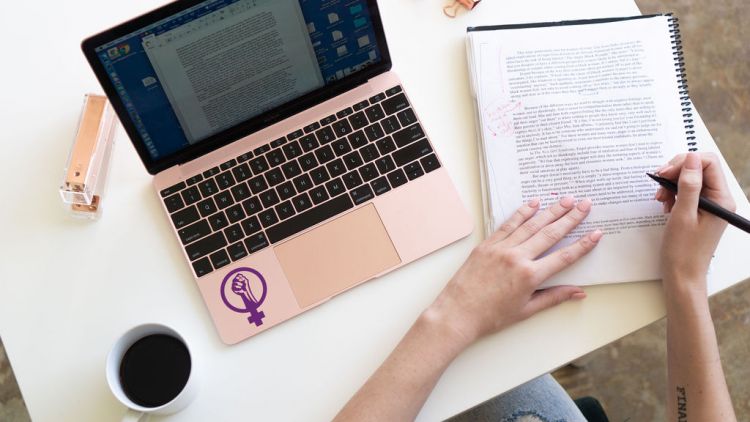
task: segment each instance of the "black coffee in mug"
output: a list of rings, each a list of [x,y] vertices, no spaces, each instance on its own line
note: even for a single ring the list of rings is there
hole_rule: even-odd
[[[191,360],[189,352],[185,344],[179,339],[167,334],[152,334],[138,340],[128,348],[121,361],[119,375],[121,385],[126,396],[135,403],[143,407],[152,408],[158,407],[168,403],[180,393],[187,383],[191,370]]]

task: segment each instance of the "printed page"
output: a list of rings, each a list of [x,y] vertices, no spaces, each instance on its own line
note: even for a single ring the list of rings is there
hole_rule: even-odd
[[[555,248],[568,244],[589,231],[600,228],[605,235],[597,248],[581,262],[553,279],[548,284],[587,284],[654,279],[659,277],[658,254],[665,217],[660,204],[652,198],[657,186],[644,173],[656,169],[676,154],[688,150],[668,21],[666,16],[613,23],[476,32],[471,34],[476,76],[479,117],[486,158],[485,166],[493,228],[497,227],[525,201],[539,197],[545,207],[566,195],[591,198],[594,206],[587,220]]]
[[[143,38],[143,46],[190,143],[198,142],[206,137],[320,87],[324,84],[298,1],[294,0],[241,0],[201,18],[156,36]]]

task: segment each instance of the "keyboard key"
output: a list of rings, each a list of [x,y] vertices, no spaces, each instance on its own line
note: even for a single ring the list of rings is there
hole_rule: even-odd
[[[345,190],[342,180],[339,178],[337,178],[332,180],[325,184],[326,187],[330,196],[334,197],[344,192]]]
[[[325,165],[331,177],[336,177],[342,175],[346,170],[345,165],[341,159],[337,159]]]
[[[229,191],[225,191],[221,192],[213,197],[219,209],[223,209],[235,203]]]
[[[314,122],[308,125],[303,128],[304,132],[307,134],[311,132],[320,128],[320,124],[318,122]]]
[[[186,184],[183,182],[179,182],[179,183],[164,189],[160,191],[160,194],[162,198],[169,196],[176,193],[180,191],[186,187]]]
[[[232,159],[220,165],[220,167],[221,170],[227,170],[233,167],[237,164],[237,161],[234,159]]]
[[[317,140],[313,134],[309,134],[301,138],[299,142],[303,151],[308,152],[314,149],[319,146],[319,144]]]
[[[330,124],[332,123],[336,120],[336,116],[332,114],[320,120],[319,123],[322,125],[320,126],[325,126]]]
[[[281,137],[271,142],[270,144],[272,148],[276,148],[282,145],[287,142],[287,141],[286,137]]]
[[[377,159],[380,155],[376,146],[372,144],[368,144],[359,150],[360,154],[362,157],[364,162],[369,162]]]
[[[279,168],[275,168],[265,173],[265,176],[269,186],[274,186],[280,184],[286,180],[282,172]]]
[[[290,182],[285,182],[276,188],[278,193],[282,200],[285,200],[291,198],[296,192],[292,183]]]
[[[236,182],[230,171],[225,172],[221,173],[215,178],[219,187],[222,189],[225,189],[234,185]]]
[[[386,133],[386,134],[390,134],[397,130],[401,129],[401,126],[396,116],[391,116],[385,119],[380,122],[382,127]]]
[[[222,249],[210,255],[210,259],[215,269],[218,269],[227,265],[231,262],[226,251]]]
[[[409,108],[397,113],[397,116],[402,126],[407,126],[411,124],[416,122],[417,120],[416,116],[411,108]]]
[[[245,245],[249,253],[253,253],[262,249],[268,246],[269,244],[264,233],[260,232],[244,240]]]
[[[208,197],[213,195],[219,191],[219,189],[214,179],[208,179],[198,184],[200,191],[204,197]]]
[[[165,205],[167,209],[170,213],[174,212],[182,208],[184,208],[185,204],[180,194],[176,193],[174,195],[167,197],[164,201]]]
[[[390,96],[389,97],[398,93],[402,91],[402,87],[398,85],[385,91],[386,95]]]
[[[282,165],[282,168],[284,175],[287,179],[291,179],[302,173],[302,171],[297,161],[290,161]]]
[[[396,146],[391,137],[389,136],[376,142],[377,147],[381,155],[386,155],[396,150]]]
[[[227,251],[232,261],[236,261],[243,258],[248,255],[248,254],[242,242],[238,242],[227,247]]]
[[[206,220],[201,220],[195,223],[178,230],[178,234],[181,241],[183,245],[190,243],[203,237],[208,235],[212,233],[210,226]]]
[[[381,103],[384,110],[386,114],[390,115],[400,111],[409,107],[408,101],[403,93],[400,93],[385,100]]]
[[[303,136],[304,133],[302,129],[299,129],[287,135],[287,139],[289,140],[293,140]]]
[[[248,183],[253,194],[257,194],[269,188],[263,176],[259,175],[249,181]]]
[[[279,201],[278,195],[274,189],[269,189],[259,195],[261,201],[266,209],[267,208],[272,206],[278,203]]]
[[[368,125],[369,123],[364,113],[365,112],[357,112],[348,118],[354,131],[362,128]]]
[[[278,218],[274,212],[273,208],[268,208],[270,209],[265,210],[259,214],[259,219],[264,228],[266,228],[278,222]]]
[[[396,168],[395,164],[390,156],[385,156],[375,161],[377,167],[380,173],[383,174],[387,173]]]
[[[349,192],[352,200],[356,206],[366,201],[371,199],[375,196],[372,190],[369,185],[366,184]]]
[[[353,111],[351,107],[349,107],[347,108],[342,110],[336,113],[336,117],[340,119],[341,119],[353,113]]]
[[[375,122],[380,120],[385,117],[383,110],[380,104],[376,104],[364,110],[370,122]]]
[[[258,212],[263,208],[258,197],[253,197],[242,202],[243,209],[247,215],[252,215]]]
[[[187,179],[186,181],[189,186],[193,185],[203,180],[203,176],[201,174],[197,174],[199,175],[196,175]]]
[[[363,109],[369,106],[369,102],[366,100],[365,100],[353,105],[353,107],[352,107],[354,111],[358,111]]]
[[[393,134],[393,138],[395,142],[398,147],[402,147],[426,136],[418,122],[408,127]]]
[[[203,257],[221,248],[225,247],[227,243],[222,233],[220,231],[193,243],[185,247],[186,252],[190,260],[193,261]]]
[[[228,226],[229,224],[223,211],[219,211],[219,212],[208,217],[208,221],[214,231],[218,231]]]
[[[387,175],[388,180],[393,188],[396,188],[406,183],[407,179],[402,169],[397,169]]]
[[[291,201],[284,201],[275,207],[276,212],[280,220],[284,220],[294,215],[295,211],[292,205]]]
[[[373,142],[385,136],[385,134],[378,122],[375,123],[365,128],[364,131],[369,141]]]
[[[337,156],[341,156],[351,151],[351,147],[348,142],[346,138],[342,138],[332,143],[331,145],[334,151]]]
[[[351,134],[346,138],[350,141],[349,142],[354,149],[360,148],[368,143],[368,141],[363,131],[360,130]]]
[[[372,180],[371,185],[372,189],[376,195],[380,195],[387,192],[391,190],[389,185],[385,176]]]
[[[210,169],[203,172],[202,174],[204,178],[209,178],[219,173],[220,171],[218,167],[214,167]]]
[[[332,127],[335,134],[340,137],[348,134],[352,132],[352,128],[348,121],[349,120],[340,120],[333,123],[331,127]]]
[[[321,166],[310,171],[310,175],[315,185],[328,181],[330,177],[325,167]]]
[[[245,235],[249,236],[260,230],[261,226],[259,221],[257,217],[253,216],[244,220],[240,223]]]
[[[201,196],[197,188],[194,186],[182,191],[180,195],[184,204],[183,206],[192,204],[200,200]]]
[[[298,161],[303,171],[308,171],[318,165],[318,163],[316,159],[314,153],[310,152],[310,153],[304,155],[299,158]]]
[[[315,134],[320,144],[325,144],[335,140],[336,137],[331,127],[327,126],[315,132]]]
[[[420,161],[424,170],[428,173],[440,167],[440,164],[437,158],[434,154],[432,154],[428,156],[421,159]]]
[[[251,193],[249,187],[246,183],[242,183],[231,188],[231,192],[236,202],[240,202],[250,197]]]
[[[302,193],[291,200],[297,212],[301,212],[311,207],[312,207],[312,203],[307,193]]]
[[[359,169],[360,174],[364,182],[368,182],[375,178],[379,175],[376,168],[374,164],[370,163],[360,168]]]
[[[424,173],[419,163],[420,162],[414,162],[407,165],[403,168],[409,180],[413,180],[423,175]]]
[[[352,189],[357,186],[361,185],[363,183],[359,174],[356,170],[348,173],[343,176],[343,180],[345,185],[347,189]]]
[[[232,243],[236,242],[244,238],[244,234],[239,224],[234,224],[234,225],[227,227],[224,231],[225,236],[227,240],[227,242]]]
[[[267,152],[271,149],[271,146],[269,144],[265,144],[254,149],[253,151],[256,156],[259,156]]]
[[[282,149],[288,160],[295,158],[302,154],[302,150],[298,142],[294,141],[282,147]]]
[[[335,158],[335,154],[329,145],[326,145],[316,150],[315,149],[315,154],[319,162],[319,163],[323,164]]]
[[[298,193],[299,192],[303,192],[309,189],[313,186],[312,180],[308,174],[303,174],[293,179],[293,183]]]
[[[328,199],[330,197],[329,196],[324,186],[320,186],[315,188],[310,191],[310,196],[314,204],[316,205]]]
[[[240,163],[244,162],[252,158],[253,157],[253,153],[249,151],[245,153],[244,153],[237,157],[237,161]]]
[[[256,176],[257,175],[264,172],[264,171],[268,170],[269,166],[264,156],[259,156],[249,162],[251,168]]]
[[[342,195],[332,200],[324,203],[301,213],[273,227],[269,228],[266,232],[271,243],[275,243],[280,241],[326,220],[339,214],[353,207],[352,202],[348,195]]]
[[[205,217],[214,213],[218,210],[214,202],[214,199],[210,197],[202,201],[197,204],[198,210],[200,213],[201,217]]]
[[[363,161],[360,155],[357,151],[353,151],[343,157],[343,160],[347,168],[347,169],[351,170],[356,168],[362,165]]]
[[[195,273],[197,277],[201,277],[213,271],[213,267],[211,265],[210,261],[207,257],[196,261],[192,265]]]
[[[380,93],[378,94],[373,96],[369,98],[370,103],[373,104],[374,104],[381,101],[386,98],[386,97],[385,93]]]
[[[273,150],[266,154],[266,157],[270,166],[273,167],[280,165],[286,161],[286,159],[281,149],[278,148]]]
[[[236,204],[226,210],[226,214],[228,218],[230,223],[235,223],[245,218],[245,214],[241,205],[242,204]]]
[[[393,153],[393,157],[397,165],[401,166],[411,161],[413,161],[433,151],[426,138],[423,139],[398,150]]]

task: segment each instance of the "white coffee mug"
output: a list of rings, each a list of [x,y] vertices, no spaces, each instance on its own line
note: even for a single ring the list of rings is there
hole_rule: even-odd
[[[106,359],[106,376],[108,384],[115,397],[128,408],[122,422],[129,421],[145,421],[150,414],[164,415],[178,412],[187,406],[194,398],[197,392],[197,369],[196,360],[186,340],[172,328],[161,324],[150,323],[137,326],[127,331],[115,342]],[[179,394],[173,399],[167,403],[157,407],[145,407],[135,403],[127,397],[123,389],[120,378],[120,367],[124,354],[136,341],[153,334],[165,334],[179,339],[186,347],[190,356],[191,366],[188,380]]]

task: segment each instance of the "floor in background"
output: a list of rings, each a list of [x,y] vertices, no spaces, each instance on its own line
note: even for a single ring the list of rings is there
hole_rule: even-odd
[[[750,4],[745,0],[635,0],[643,13],[673,11],[680,19],[691,97],[746,193],[750,195],[750,143],[744,138],[750,131],[750,28],[744,25],[750,18]],[[645,328],[591,354],[579,361],[584,365],[580,368],[565,367],[554,374],[572,396],[592,395],[602,400],[612,422],[630,421],[635,422],[664,420],[664,405],[666,369],[665,326],[663,321]],[[739,420],[750,420],[750,366],[746,361],[750,353],[750,283],[746,282],[717,295],[710,301],[730,390]],[[0,342],[0,422],[26,422],[29,418],[3,348]]]

